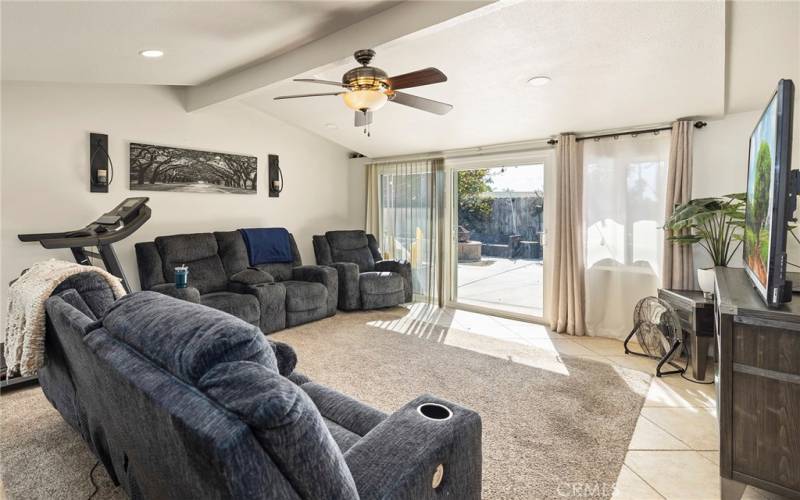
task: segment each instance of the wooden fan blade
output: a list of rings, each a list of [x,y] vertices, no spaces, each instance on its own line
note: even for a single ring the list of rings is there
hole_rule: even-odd
[[[274,97],[274,100],[288,99],[299,98],[319,96],[335,96],[343,94],[345,92],[333,92],[331,93],[318,93],[308,94],[294,95],[282,96]]]
[[[436,68],[427,68],[420,70],[389,78],[389,84],[391,89],[396,90],[427,85],[448,81],[446,75]]]
[[[299,82],[316,83],[343,87],[347,87],[346,85],[340,82],[330,81],[326,80],[310,79],[294,79],[293,81]]]
[[[365,112],[359,111],[355,111],[355,127],[363,127],[372,123],[372,112],[370,111]]]
[[[454,108],[452,105],[413,95],[400,92],[394,92],[393,97],[389,100],[392,102],[403,105],[440,115],[444,115]]]

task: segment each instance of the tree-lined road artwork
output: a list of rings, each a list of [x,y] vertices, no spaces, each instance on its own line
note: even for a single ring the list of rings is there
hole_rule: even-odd
[[[192,150],[171,147],[134,143],[130,143],[130,190],[169,191],[203,193],[243,194],[257,194],[257,157]]]

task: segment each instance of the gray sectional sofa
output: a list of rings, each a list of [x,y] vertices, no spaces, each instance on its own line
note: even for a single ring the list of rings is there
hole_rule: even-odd
[[[189,234],[157,237],[154,242],[137,243],[135,247],[141,286],[142,290],[150,290],[204,305],[226,312],[260,327],[264,334],[331,316],[336,313],[338,296],[338,276],[333,268],[318,266],[304,266],[294,238],[289,234],[294,262],[263,264],[250,268],[246,245],[239,231]],[[183,264],[189,266],[189,288],[177,289],[174,284],[174,268]]]
[[[294,351],[284,344],[270,342],[255,326],[209,307],[147,291],[135,293],[116,301],[102,279],[91,273],[69,278],[47,302],[46,361],[39,378],[45,395],[83,439],[112,477],[133,500],[162,498],[223,499],[479,499],[481,488],[481,419],[475,412],[429,395],[420,396],[389,415],[311,381],[294,370]]]
[[[313,236],[313,243],[317,264],[336,268],[339,280],[339,298],[338,307],[343,310],[374,309],[394,306],[413,300],[413,290],[410,262],[383,259],[375,237],[360,230],[341,230]]]

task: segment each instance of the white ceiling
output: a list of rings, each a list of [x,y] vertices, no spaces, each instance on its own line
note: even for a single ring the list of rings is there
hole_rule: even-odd
[[[230,93],[208,100],[212,104],[235,96],[244,103],[371,157],[442,150],[541,138],[563,131],[584,132],[659,123],[687,116],[714,117],[730,112],[760,109],[780,77],[800,80],[800,2],[703,1],[699,2],[590,2],[510,0],[480,8],[480,2],[413,3],[373,0],[154,2],[135,1],[13,2],[2,0],[2,76],[4,80],[175,85],[192,86],[188,94],[216,86]],[[443,118],[391,103],[376,113],[371,139],[353,126],[353,114],[335,97],[275,102],[275,95],[330,91],[334,88],[279,80],[289,75],[337,80],[356,63],[342,56],[371,43],[378,53],[373,64],[394,75],[434,65],[449,75],[447,83],[412,89],[407,92],[454,104],[454,110]],[[553,78],[550,86],[535,88],[524,84],[529,77],[543,74]],[[146,60],[137,54],[144,48],[160,48],[167,53],[161,60]],[[245,84],[262,78],[254,93]]]
[[[782,78],[790,78],[800,85],[800,0],[780,2],[758,2],[736,1],[731,6],[728,21],[728,66],[727,107],[726,112],[732,113],[760,109],[764,107],[774,91],[778,80]]]
[[[245,98],[244,102],[288,122],[301,126],[368,156],[375,157],[467,147],[545,137],[560,131],[587,131],[669,121],[681,116],[722,114],[724,110],[725,58],[725,14],[723,2],[537,2],[523,1],[492,5],[378,47],[374,64],[392,75],[432,66],[440,68],[449,78],[449,82],[410,90],[406,92],[454,104],[454,110],[445,116],[438,116],[390,103],[376,113],[371,138],[353,126],[353,115],[336,96],[274,102],[277,95],[333,91],[332,87],[284,81]],[[343,72],[357,64],[351,61],[301,76],[339,80]],[[553,79],[549,86],[536,88],[525,85],[528,77],[545,74]]]
[[[329,34],[392,6],[394,2],[378,0],[318,0],[314,1],[212,2],[175,1],[171,2],[123,1],[35,2],[2,2],[2,71],[4,80],[177,85],[196,85],[247,64],[274,57]],[[159,60],[147,60],[138,55],[139,50],[157,47],[167,54]]]

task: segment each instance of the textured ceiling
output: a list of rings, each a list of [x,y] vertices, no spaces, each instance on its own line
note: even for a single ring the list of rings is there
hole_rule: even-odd
[[[490,5],[378,46],[373,64],[394,75],[434,65],[450,77],[447,83],[408,90],[415,94],[451,103],[456,108],[447,116],[437,116],[390,103],[376,114],[370,139],[354,126],[352,113],[335,97],[273,102],[275,95],[332,91],[331,87],[282,81],[239,97],[242,102],[364,154],[375,157],[535,139],[566,131],[580,132],[658,123],[688,116],[710,117],[761,108],[780,77],[800,80],[800,2],[631,2],[508,1]],[[401,18],[387,10],[400,2],[323,0],[315,1],[234,2],[226,1],[198,2],[2,2],[2,76],[4,80],[197,86],[205,82],[227,82],[238,69],[278,65],[309,69],[299,76],[336,80],[356,62],[339,58],[315,69],[299,49],[382,11],[383,21],[370,20],[368,28],[381,34],[429,15],[433,7],[418,3]],[[144,48],[163,48],[166,57],[148,61],[137,54]],[[539,88],[526,85],[528,77],[548,74],[553,83]],[[349,45],[346,36],[334,52],[344,54],[363,47]]]
[[[406,91],[455,105],[447,116],[437,116],[390,103],[376,113],[371,138],[353,126],[353,116],[337,96],[273,102],[276,95],[332,91],[331,87],[287,81],[275,84],[243,101],[285,121],[308,129],[363,154],[374,157],[475,146],[543,137],[562,131],[594,130],[668,121],[688,115],[718,115],[724,112],[725,64],[725,14],[723,2],[507,2],[495,4],[375,48],[378,55],[372,63],[393,75],[431,66],[444,70],[449,82]],[[352,61],[301,76],[337,80],[356,63]],[[533,75],[549,75],[553,83],[544,87],[529,87],[525,82]]]

